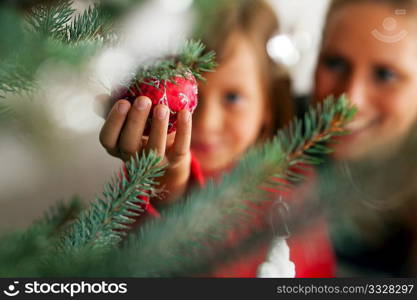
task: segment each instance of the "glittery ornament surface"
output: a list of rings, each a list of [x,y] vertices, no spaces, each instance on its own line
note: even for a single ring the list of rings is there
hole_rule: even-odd
[[[119,89],[119,90],[111,96],[115,100],[125,99],[133,103],[138,96],[145,96],[151,99],[152,103],[151,111],[149,115],[144,133],[144,135],[149,135],[152,121],[153,111],[155,107],[159,104],[167,105],[170,111],[168,133],[176,132],[177,113],[184,109],[186,109],[193,113],[198,103],[198,90],[196,78],[191,73],[188,76],[184,77],[181,76],[175,77],[170,80],[160,80],[152,78],[145,80],[145,83],[134,83],[128,88]]]

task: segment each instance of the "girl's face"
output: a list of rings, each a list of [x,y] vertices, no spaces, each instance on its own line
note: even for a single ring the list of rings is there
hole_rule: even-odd
[[[192,151],[200,163],[203,171],[207,174],[215,174],[232,166],[249,147],[255,143],[266,120],[266,101],[261,82],[260,72],[255,51],[246,37],[238,33],[233,33],[227,40],[225,47],[226,56],[214,73],[205,74],[206,82],[200,84],[199,89],[200,101],[196,111],[193,116]]]
[[[416,22],[412,20],[414,12],[408,11],[409,16],[398,16],[394,14],[395,10],[388,5],[384,5],[366,2],[359,4],[348,4],[338,9],[330,18],[325,34],[316,74],[315,98],[319,101],[329,95],[339,95],[345,92],[351,101],[358,107],[359,111],[356,117],[348,128],[353,134],[342,139],[335,149],[335,158],[346,159],[357,159],[378,149],[385,149],[404,136],[417,119],[417,37]]]

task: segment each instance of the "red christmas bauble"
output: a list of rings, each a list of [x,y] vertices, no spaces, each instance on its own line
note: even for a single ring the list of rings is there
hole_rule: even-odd
[[[198,88],[196,79],[191,73],[186,76],[177,76],[169,80],[160,80],[152,78],[144,80],[144,83],[133,83],[128,89],[124,88],[113,94],[112,98],[116,100],[125,99],[133,103],[138,96],[147,96],[152,102],[152,107],[149,115],[144,133],[144,135],[149,135],[151,127],[153,112],[154,108],[159,104],[167,105],[170,111],[168,131],[168,134],[176,131],[177,114],[182,110],[186,109],[193,113],[198,103]]]

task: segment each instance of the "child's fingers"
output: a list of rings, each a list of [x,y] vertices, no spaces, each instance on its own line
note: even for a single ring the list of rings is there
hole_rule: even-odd
[[[178,114],[177,125],[177,129],[173,146],[168,158],[171,163],[175,163],[183,158],[188,154],[190,150],[191,138],[192,125],[191,118],[191,113],[187,110],[183,110]]]
[[[117,143],[118,143],[119,136],[124,124],[126,117],[131,106],[127,100],[119,100],[113,107],[108,116],[108,117],[101,130],[99,138],[101,144],[110,154],[114,156],[118,156],[119,152]]]
[[[172,148],[170,147],[174,144],[176,133],[177,132],[172,132],[174,133],[168,134],[167,139],[166,147],[167,149]]]
[[[118,146],[123,160],[127,160],[133,155],[141,149],[142,145],[142,137],[146,124],[146,123],[151,106],[151,100],[146,97],[138,97],[135,101],[131,108],[129,112],[123,129],[121,133]]]
[[[151,127],[151,131],[147,145],[146,150],[152,150],[156,151],[159,156],[164,157],[165,153],[167,138],[167,134],[169,118],[169,110],[167,106],[163,105],[158,105],[154,110],[153,118]]]

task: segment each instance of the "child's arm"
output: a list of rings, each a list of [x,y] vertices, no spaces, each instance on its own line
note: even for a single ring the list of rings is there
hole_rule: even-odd
[[[151,108],[151,102],[149,98],[145,97],[138,97],[132,106],[128,100],[118,100],[109,113],[100,133],[100,142],[107,151],[111,155],[126,161],[137,152],[155,150],[159,156],[163,157],[162,163],[168,164],[165,175],[159,179],[159,187],[165,190],[165,197],[160,200],[162,204],[175,199],[184,193],[190,176],[190,169],[191,155],[190,151],[191,133],[191,114],[186,110],[181,111],[178,116],[176,133],[167,135],[167,131],[169,118],[169,109],[164,105],[159,105],[155,108],[153,121],[149,137],[144,137],[143,134],[148,116]]]

